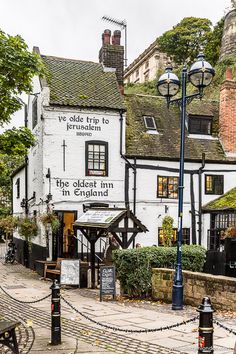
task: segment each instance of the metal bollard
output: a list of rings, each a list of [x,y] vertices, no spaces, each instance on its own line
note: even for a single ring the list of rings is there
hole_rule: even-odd
[[[198,348],[198,354],[203,353],[213,354],[214,353],[213,342],[213,314],[214,310],[211,304],[209,297],[204,297],[201,304],[198,306],[197,310],[199,313],[199,327]]]
[[[61,327],[60,306],[60,285],[57,280],[53,280],[53,285],[49,288],[52,290],[51,307],[51,343],[52,345],[56,345],[61,344]]]

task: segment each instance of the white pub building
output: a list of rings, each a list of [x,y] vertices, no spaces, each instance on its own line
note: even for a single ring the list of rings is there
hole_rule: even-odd
[[[33,95],[29,95],[27,125],[36,137],[36,145],[30,149],[25,165],[13,174],[13,213],[19,217],[25,214],[25,200],[27,205],[29,216],[38,217],[50,207],[57,213],[61,222],[61,227],[58,232],[50,233],[48,241],[43,227],[39,228],[40,232],[33,242],[30,265],[37,259],[55,259],[59,257],[75,258],[89,248],[81,233],[77,233],[78,242],[73,236],[73,224],[80,214],[93,207],[129,208],[149,231],[138,235],[130,247],[139,242],[142,246],[163,245],[162,228],[162,220],[167,214],[174,219],[173,244],[176,238],[177,218],[180,129],[180,116],[178,108],[167,109],[164,100],[156,96],[134,95],[123,96],[123,48],[120,44],[120,32],[116,30],[111,38],[110,30],[105,30],[103,36],[103,44],[99,54],[100,63],[96,63],[41,55],[49,74],[46,78],[34,78]],[[229,70],[227,77],[221,88],[219,101],[196,101],[189,104],[186,126],[185,176],[183,229],[183,243],[202,244],[212,253],[220,250],[220,230],[236,224],[236,202],[227,202],[235,194],[236,176],[236,84]],[[24,241],[15,233],[15,239],[19,252],[19,260],[24,263]],[[101,253],[104,247],[100,240],[96,251]],[[217,267],[212,260],[210,272]]]

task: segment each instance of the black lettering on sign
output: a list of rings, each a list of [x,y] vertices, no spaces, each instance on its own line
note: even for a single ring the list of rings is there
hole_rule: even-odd
[[[115,274],[115,267],[113,266],[101,266],[100,269],[100,301],[102,301],[102,296],[105,295],[112,295],[114,300],[116,297],[116,290],[115,281],[116,283]]]

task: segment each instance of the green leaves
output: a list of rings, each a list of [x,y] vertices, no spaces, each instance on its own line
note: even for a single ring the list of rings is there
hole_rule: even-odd
[[[44,75],[44,68],[41,59],[38,54],[29,52],[27,45],[23,39],[19,35],[15,36],[11,36],[6,34],[0,29],[0,98],[1,96],[0,105],[0,124],[9,122],[11,114],[17,111],[21,107],[21,103],[17,99],[17,95],[19,95],[23,92],[30,93],[32,89],[32,84],[31,84],[33,76],[38,75]]]
[[[182,64],[189,59],[191,62],[195,60],[197,55],[202,47],[204,48],[208,42],[210,38],[211,30],[211,21],[204,18],[186,17],[170,30],[166,32],[160,37],[157,40],[158,43],[161,50],[171,56],[176,64]]]
[[[33,135],[29,129],[24,127],[17,128],[13,128],[6,131],[2,134],[0,136],[0,152],[4,154],[11,155],[25,155],[27,151],[28,148],[34,145],[35,141],[34,135]]]
[[[117,276],[125,293],[132,297],[141,297],[150,295],[151,291],[151,284],[152,268],[174,268],[176,260],[176,247],[142,247],[144,248],[119,250],[113,251],[113,258],[117,273]],[[183,269],[193,271],[202,271],[205,260],[206,251],[203,247],[195,245],[186,245],[182,247],[182,265]]]

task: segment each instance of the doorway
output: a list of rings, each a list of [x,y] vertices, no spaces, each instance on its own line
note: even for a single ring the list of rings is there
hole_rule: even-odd
[[[53,234],[52,253],[52,257],[54,261],[58,258],[77,258],[77,241],[74,235],[73,224],[77,217],[77,211],[54,211],[58,217],[60,221],[60,228]]]

